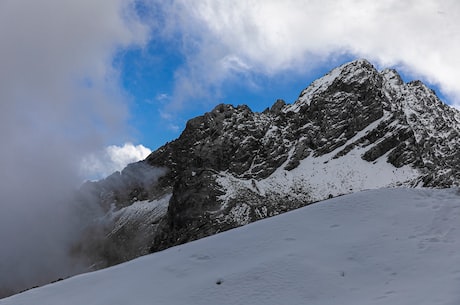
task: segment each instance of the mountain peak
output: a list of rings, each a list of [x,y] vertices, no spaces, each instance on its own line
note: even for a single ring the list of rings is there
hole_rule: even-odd
[[[392,84],[396,86],[399,86],[403,84],[404,83],[400,75],[395,69],[391,69],[387,68],[382,71],[381,74],[387,82]]]
[[[380,77],[379,73],[371,63],[365,59],[358,59],[347,63],[346,63],[332,70],[322,77],[314,81],[305,89],[301,93],[297,101],[292,105],[286,108],[285,111],[291,111],[295,112],[299,111],[301,107],[309,106],[314,97],[321,94],[329,89],[333,85],[344,85],[350,87],[355,86],[355,83],[375,82]]]
[[[431,90],[421,83],[414,82],[406,84],[395,70],[387,69],[380,72],[367,60],[359,59],[338,67],[309,85],[292,105],[279,100],[269,109],[261,113],[251,111],[247,106],[218,105],[210,112],[190,120],[180,137],[155,151],[142,163],[147,166],[164,169],[164,174],[156,183],[142,184],[135,180],[114,182],[117,187],[112,189],[102,183],[95,184],[95,194],[99,194],[101,206],[109,206],[115,201],[119,217],[107,216],[107,233],[93,249],[127,249],[122,253],[90,253],[93,257],[111,264],[144,254],[150,250],[155,251],[223,231],[325,199],[366,189],[399,186],[413,187],[417,186],[446,187],[460,185],[460,115],[458,111],[442,103]],[[150,228],[141,233],[138,228]]]
[[[344,64],[343,64],[333,70],[337,69],[342,71],[346,73],[353,73],[353,71],[364,70],[375,72],[377,72],[376,68],[366,59],[362,58],[361,59],[357,59]]]

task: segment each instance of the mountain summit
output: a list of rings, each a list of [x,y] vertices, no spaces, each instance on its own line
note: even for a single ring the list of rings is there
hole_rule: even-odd
[[[76,253],[86,255],[99,268],[226,230],[332,197],[368,189],[399,186],[443,188],[460,185],[460,113],[439,100],[435,93],[420,81],[405,83],[394,69],[378,71],[368,61],[360,59],[338,67],[307,87],[293,104],[287,104],[282,100],[277,100],[272,107],[260,113],[251,111],[247,106],[218,105],[210,112],[190,120],[180,137],[155,151],[143,161],[133,164],[101,181],[88,183],[83,187],[81,200],[102,212],[101,220],[88,229],[88,233],[75,248]]]

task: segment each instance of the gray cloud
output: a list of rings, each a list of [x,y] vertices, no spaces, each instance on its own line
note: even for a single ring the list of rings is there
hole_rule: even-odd
[[[148,30],[138,19],[134,11],[134,0],[95,0],[71,1],[47,0],[39,1],[8,0],[0,2],[0,137],[2,145],[0,152],[0,247],[0,296],[8,291],[46,282],[79,270],[78,262],[74,262],[68,257],[66,246],[81,225],[75,217],[70,193],[77,187],[81,180],[79,176],[79,160],[85,155],[100,149],[117,134],[122,134],[127,111],[125,98],[118,83],[118,72],[112,66],[112,60],[118,49],[144,45],[148,38]]]

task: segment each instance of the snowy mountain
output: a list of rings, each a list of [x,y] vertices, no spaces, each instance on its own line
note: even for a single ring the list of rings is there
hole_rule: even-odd
[[[460,304],[460,194],[456,188],[441,190],[396,188],[365,191],[328,200],[239,228],[139,258],[117,266],[78,276],[1,300],[0,305],[52,305],[161,304],[165,305],[222,304],[264,304],[332,304],[455,305]]]
[[[99,211],[99,217],[75,249],[75,255],[86,256],[95,269],[104,267],[266,218],[325,199],[369,189],[400,186],[412,187],[421,186],[441,188],[456,186],[460,184],[460,113],[439,100],[433,91],[418,81],[404,83],[395,70],[377,71],[367,60],[356,60],[333,70],[307,87],[292,105],[279,100],[270,108],[261,113],[253,112],[246,106],[219,105],[210,112],[190,120],[179,138],[155,151],[146,160],[134,164],[102,181],[86,184],[80,200],[90,209]]]

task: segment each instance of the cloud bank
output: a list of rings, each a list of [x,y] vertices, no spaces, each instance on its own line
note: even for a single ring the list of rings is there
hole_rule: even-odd
[[[367,58],[379,66],[395,66],[414,77],[420,77],[438,86],[456,105],[460,105],[460,62],[457,57],[460,52],[460,2],[453,0],[402,1],[386,0],[379,1],[365,0],[330,0],[246,1],[240,0],[228,1],[202,0],[192,1],[178,0],[163,9],[171,15],[168,31],[181,34],[180,46],[187,59],[187,63],[177,71],[176,91],[174,100],[178,107],[188,96],[203,96],[218,93],[218,88],[226,81],[239,77],[246,82],[255,75],[266,75],[274,77],[283,72],[306,74],[313,68],[345,56]]]
[[[149,30],[136,16],[135,1],[107,0],[91,0],[73,1],[45,0],[39,1],[7,0],[0,2],[0,136],[2,143],[0,154],[0,244],[0,296],[35,285],[45,283],[79,270],[78,262],[71,262],[66,253],[66,246],[77,232],[80,225],[72,213],[73,209],[70,193],[82,181],[78,174],[80,157],[101,148],[125,129],[126,109],[126,99],[118,84],[119,72],[113,68],[112,61],[118,50],[143,45],[148,40]]]

